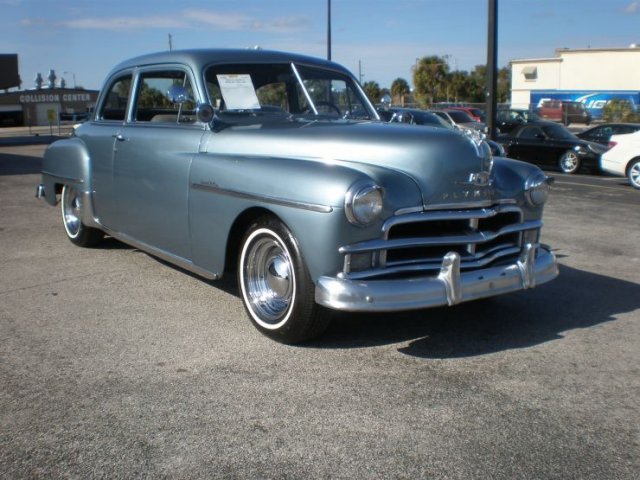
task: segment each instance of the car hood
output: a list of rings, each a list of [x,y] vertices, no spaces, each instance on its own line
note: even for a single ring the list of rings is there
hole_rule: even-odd
[[[371,165],[393,170],[411,177],[421,190],[424,205],[454,204],[487,199],[493,195],[493,190],[487,185],[474,185],[471,192],[469,181],[471,174],[489,171],[491,167],[491,157],[483,154],[487,150],[482,148],[469,135],[449,130],[419,126],[396,125],[378,122],[289,122],[280,124],[271,124],[231,127],[211,134],[205,148],[207,152],[228,155],[276,157],[302,159],[334,164],[340,163],[369,174]]]

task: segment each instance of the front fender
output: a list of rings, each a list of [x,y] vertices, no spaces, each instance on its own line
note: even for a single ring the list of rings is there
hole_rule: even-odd
[[[56,205],[56,185],[63,184],[73,186],[77,191],[85,193],[91,192],[90,158],[85,144],[77,136],[67,139],[59,140],[50,145],[45,152],[42,165],[42,182],[44,186],[44,197],[50,205]]]
[[[237,156],[201,153],[192,162],[189,207],[194,263],[210,271],[221,274],[230,231],[237,218],[251,208],[271,212],[287,224],[298,241],[303,256],[306,260],[313,280],[327,273],[335,274],[342,266],[342,256],[338,253],[339,246],[380,236],[383,220],[399,209],[420,205],[421,195],[416,183],[404,173],[369,165],[341,162],[327,162],[305,159]],[[364,229],[349,224],[344,213],[345,194],[351,185],[364,178],[371,179],[384,189],[385,209],[379,222]]]

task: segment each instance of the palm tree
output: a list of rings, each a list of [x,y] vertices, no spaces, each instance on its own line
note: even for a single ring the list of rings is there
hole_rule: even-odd
[[[428,56],[418,60],[414,68],[413,75],[413,81],[415,88],[416,95],[421,103],[426,104],[433,104],[437,99],[439,94],[441,94],[446,83],[447,77],[449,70],[446,59],[436,56]]]
[[[391,93],[393,98],[399,97],[401,105],[404,106],[404,96],[410,93],[410,88],[408,82],[403,78],[397,78],[392,82],[391,89]]]

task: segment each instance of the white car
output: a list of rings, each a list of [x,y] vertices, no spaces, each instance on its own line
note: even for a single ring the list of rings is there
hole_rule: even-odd
[[[640,190],[640,131],[631,134],[613,135],[610,139],[609,146],[609,150],[604,153],[601,158],[601,169],[609,173],[616,175],[626,176],[633,187]]]

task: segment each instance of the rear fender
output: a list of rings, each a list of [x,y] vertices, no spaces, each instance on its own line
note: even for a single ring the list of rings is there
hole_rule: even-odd
[[[85,144],[77,136],[67,139],[59,140],[50,145],[45,152],[42,165],[42,182],[44,186],[44,198],[53,207],[57,202],[56,194],[59,190],[61,185],[69,185],[89,197],[91,192],[90,159]]]

